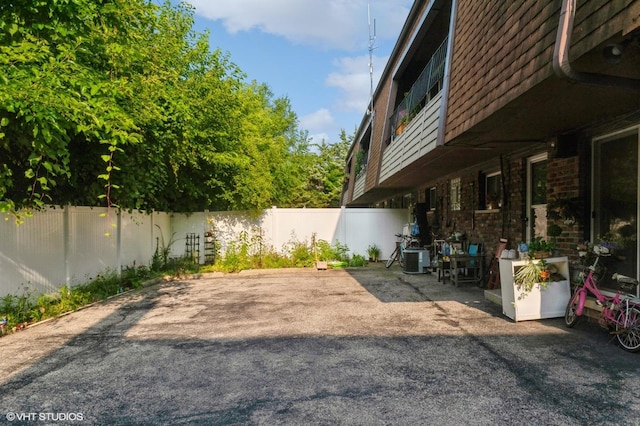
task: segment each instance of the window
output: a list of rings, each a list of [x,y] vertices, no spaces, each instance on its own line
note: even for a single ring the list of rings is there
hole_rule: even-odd
[[[456,178],[451,180],[450,185],[450,207],[452,211],[461,210],[461,178]]]
[[[496,173],[487,174],[485,175],[484,184],[484,204],[486,209],[497,209],[502,207],[502,191],[501,172],[494,172]]]
[[[603,258],[603,265],[611,271],[636,278],[638,277],[638,220],[640,216],[638,179],[640,175],[640,127],[609,135],[595,141],[593,148],[594,191],[592,202],[593,220],[592,238],[596,244],[602,239],[607,239],[616,244],[615,258]],[[619,285],[609,278],[610,274],[598,283],[605,288],[617,290]]]
[[[547,155],[546,153],[529,158],[527,164],[527,183],[528,187],[527,202],[527,218],[528,224],[527,235],[527,239],[530,240],[536,236],[540,236],[545,240],[547,236]]]
[[[436,187],[432,187],[425,190],[425,194],[426,204],[427,211],[435,211],[436,209],[437,198],[436,197]]]

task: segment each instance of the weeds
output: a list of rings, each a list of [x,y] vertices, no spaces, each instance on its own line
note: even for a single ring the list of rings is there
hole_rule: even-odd
[[[164,236],[161,229],[159,225],[155,225],[158,229],[161,237],[156,237],[156,248],[153,256],[151,262],[151,270],[158,271],[166,269],[170,261],[171,246],[175,243],[175,231],[172,235],[168,243],[165,244]]]
[[[352,258],[349,260],[348,265],[351,267],[362,267],[367,265],[368,263],[364,256],[356,254],[354,254]]]
[[[337,241],[332,244],[325,240],[316,240],[314,235],[310,243],[306,240],[300,241],[292,234],[290,241],[285,244],[280,252],[273,247],[265,244],[260,228],[255,228],[250,233],[246,231],[241,232],[235,240],[230,242],[220,253],[216,253],[215,264],[200,267],[201,272],[217,271],[226,272],[238,272],[242,270],[253,269],[300,267],[313,267],[316,261],[331,261],[336,264],[344,266],[365,266],[367,263],[364,256],[354,254],[352,259],[349,255],[349,250],[347,246]]]
[[[0,299],[0,334],[5,334],[9,331],[18,331],[35,322],[58,316],[64,313],[74,311],[91,303],[102,300],[127,290],[140,288],[143,281],[162,274],[152,272],[145,266],[134,266],[125,267],[119,276],[115,271],[108,270],[83,285],[71,287],[63,286],[58,289],[56,293],[42,294],[35,297],[27,287],[21,295],[13,295],[9,294]]]
[[[58,316],[131,289],[138,289],[144,281],[163,275],[180,276],[190,273],[213,271],[236,272],[241,270],[252,269],[299,267],[313,267],[316,260],[333,261],[336,265],[358,267],[368,264],[363,255],[354,254],[350,259],[347,246],[336,241],[333,245],[326,241],[312,239],[312,245],[305,241],[299,241],[293,236],[280,253],[274,247],[265,245],[262,234],[258,231],[251,236],[244,230],[239,236],[238,241],[232,242],[225,249],[224,256],[216,256],[215,265],[200,265],[192,259],[170,257],[171,247],[174,242],[174,234],[166,244],[161,232],[149,267],[135,264],[123,268],[120,274],[113,270],[107,270],[84,284],[72,287],[61,286],[56,293],[38,295],[36,298],[26,286],[21,295],[7,295],[0,299],[0,335],[19,330],[32,323]]]

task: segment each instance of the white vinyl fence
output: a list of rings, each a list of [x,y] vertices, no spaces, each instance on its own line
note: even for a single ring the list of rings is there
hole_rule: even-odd
[[[205,235],[213,235],[222,251],[230,241],[238,241],[243,230],[250,238],[259,235],[263,243],[280,251],[292,242],[310,242],[313,234],[319,240],[346,245],[350,253],[366,256],[367,246],[374,244],[381,248],[381,258],[385,260],[395,246],[395,234],[403,231],[409,219],[407,209],[269,209],[257,218],[238,212],[206,212],[187,214],[147,213],[137,212],[129,213],[99,208],[77,207],[65,207],[39,212],[19,226],[10,220],[0,222],[0,297],[9,294],[22,294],[26,289],[33,294],[52,292],[63,285],[71,286],[83,283],[107,270],[119,270],[124,266],[149,264],[158,245],[171,245],[171,255],[183,256],[187,249],[187,235],[194,235],[196,243],[201,263],[205,258]]]

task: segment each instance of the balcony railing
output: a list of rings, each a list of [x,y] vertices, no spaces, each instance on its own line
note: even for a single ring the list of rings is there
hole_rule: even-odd
[[[447,39],[445,39],[435,52],[419,76],[396,109],[390,119],[391,126],[395,136],[400,135],[406,126],[417,113],[436,95],[441,91],[444,74],[445,63],[447,48]]]

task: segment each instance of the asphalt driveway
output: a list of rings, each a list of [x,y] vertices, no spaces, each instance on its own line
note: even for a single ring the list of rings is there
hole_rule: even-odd
[[[502,315],[500,307],[484,299],[482,290],[475,287],[456,288],[436,282],[434,275],[404,275],[396,265],[387,270],[379,264],[357,269],[319,271],[313,270],[261,271],[163,283],[116,297],[110,300],[0,339],[0,419],[15,424],[342,424],[370,425],[385,424],[511,425],[640,424],[640,354],[630,354],[617,347],[605,330],[585,322],[570,330],[558,319],[515,323]]]

